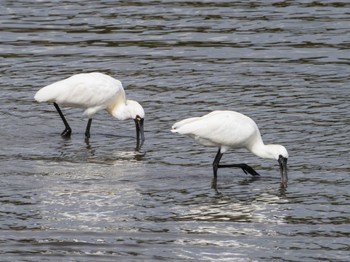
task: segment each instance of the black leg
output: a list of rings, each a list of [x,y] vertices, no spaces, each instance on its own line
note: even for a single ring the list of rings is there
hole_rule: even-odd
[[[59,107],[56,103],[53,103],[62,120],[63,121],[65,126],[65,130],[61,133],[61,136],[66,137],[70,137],[72,131],[68,123]]]
[[[253,168],[248,165],[243,163],[241,164],[219,165],[220,161],[223,155],[221,152],[220,148],[219,148],[217,153],[213,162],[213,173],[212,188],[215,189],[216,192],[218,192],[217,187],[217,172],[218,168],[222,168],[235,167],[241,168],[244,172],[246,174],[250,174],[253,176],[259,176],[259,175]]]
[[[235,167],[241,168],[244,172],[245,174],[249,174],[248,173],[252,175],[253,176],[260,176],[259,173],[256,172],[253,168],[246,164],[242,163],[241,164],[237,164],[223,165],[219,165],[218,168],[222,168]]]
[[[91,117],[88,121],[88,123],[86,127],[85,135],[85,139],[89,139],[90,137],[90,129],[92,121]]]
[[[212,189],[215,189],[216,192],[218,192],[217,189],[217,170],[219,167],[219,163],[222,157],[223,153],[222,154],[220,149],[221,148],[219,148],[217,153],[213,162],[213,174],[214,174],[212,182]]]

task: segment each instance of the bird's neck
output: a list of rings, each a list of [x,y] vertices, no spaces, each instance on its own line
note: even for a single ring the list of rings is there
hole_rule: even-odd
[[[125,120],[131,118],[130,110],[125,102],[121,101],[122,102],[116,103],[108,107],[107,110],[111,115],[119,120]]]
[[[247,149],[257,156],[262,158],[271,159],[275,159],[273,147],[273,145],[265,145],[262,140],[257,142],[252,146]]]

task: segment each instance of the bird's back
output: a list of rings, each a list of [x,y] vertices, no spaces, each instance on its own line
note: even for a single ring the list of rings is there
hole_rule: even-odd
[[[77,74],[63,80],[54,83],[44,87],[37,92],[34,98],[39,102],[55,102],[59,104],[76,107],[87,108],[92,108],[97,107],[106,108],[110,103],[116,99],[120,99],[125,101],[125,93],[120,81],[102,73],[93,72],[95,73],[87,73]]]
[[[247,147],[250,142],[256,137],[260,137],[258,127],[252,119],[240,113],[233,111],[214,111],[201,117],[196,117],[183,120],[174,124],[172,132],[188,135],[192,137],[200,144],[212,146],[220,146],[230,148],[234,148]]]

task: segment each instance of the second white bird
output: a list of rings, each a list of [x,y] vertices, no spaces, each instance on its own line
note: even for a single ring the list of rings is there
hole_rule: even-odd
[[[219,148],[213,163],[214,178],[211,186],[217,191],[217,172],[218,168],[231,167],[240,167],[244,172],[255,176],[259,175],[253,168],[245,164],[241,164],[219,165],[223,153],[230,149],[246,148],[251,152],[259,157],[278,160],[280,166],[281,178],[281,186],[286,188],[288,179],[287,172],[287,165],[288,153],[285,147],[281,145],[265,145],[262,139],[257,125],[251,118],[235,111],[214,111],[201,117],[194,117],[183,120],[176,123],[172,126],[172,132],[183,134],[191,137],[200,144],[207,146],[214,146]]]

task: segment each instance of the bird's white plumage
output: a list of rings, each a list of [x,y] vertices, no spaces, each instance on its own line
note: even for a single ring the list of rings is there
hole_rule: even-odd
[[[271,144],[267,145],[264,144],[257,125],[251,118],[235,111],[214,111],[201,117],[193,117],[178,122],[174,124],[171,131],[177,133],[187,135],[193,138],[200,144],[208,146],[215,146],[219,148],[217,153],[213,162],[213,175],[212,188],[217,189],[217,172],[218,168],[227,167],[239,167],[245,172],[255,176],[259,175],[254,169],[244,163],[240,164],[220,165],[220,161],[223,154],[230,148],[245,148],[259,157],[278,160],[280,168],[281,180],[281,187],[286,187],[288,179],[287,170],[287,166],[288,152],[284,146]]]
[[[73,107],[86,108],[84,114],[90,118],[98,111],[105,109],[113,116],[121,120],[132,118],[134,119],[138,116],[144,119],[144,111],[142,107],[138,102],[131,100],[126,100],[125,92],[120,81],[102,73],[95,72],[91,73],[83,73],[75,75],[63,80],[54,83],[44,87],[37,92],[34,98],[39,102],[54,102],[61,105],[65,105]]]
[[[54,83],[44,87],[37,92],[34,97],[37,102],[49,102],[53,103],[65,126],[65,130],[60,134],[64,137],[70,137],[72,130],[62,112],[59,105],[64,105],[72,107],[76,107],[85,109],[84,114],[89,118],[85,133],[85,137],[88,141],[90,137],[90,129],[92,121],[92,116],[99,111],[104,109],[114,117],[120,120],[133,119],[136,125],[137,141],[136,150],[140,149],[145,139],[143,126],[145,113],[143,107],[136,101],[130,100],[126,100],[125,92],[120,81],[102,73],[95,72],[91,73],[83,73],[75,75],[63,80]]]
[[[126,100],[125,96],[125,92],[120,81],[102,73],[95,72],[93,73],[83,73],[75,75],[63,80],[54,83],[44,87],[37,92],[34,98],[39,102],[56,102],[57,104],[75,107],[84,108],[86,109],[83,115],[91,116],[100,110],[109,108],[109,107],[124,103],[124,105]]]
[[[181,134],[188,135],[195,139],[199,143],[208,146],[214,146],[221,147],[223,152],[230,148],[234,148],[247,147],[251,139],[260,133],[254,121],[242,114],[232,111],[215,111],[201,117],[196,117],[183,120],[174,124],[171,132],[176,132]]]
[[[257,155],[264,158],[269,158],[278,159],[279,154],[281,154],[285,157],[288,157],[288,153],[283,146],[275,145],[264,145],[257,125],[251,118],[235,111],[214,111],[201,117],[193,117],[178,122],[174,124],[171,131],[177,133],[187,135],[195,139],[199,143],[206,146],[215,146],[221,148],[222,154],[231,148],[245,148]]]

